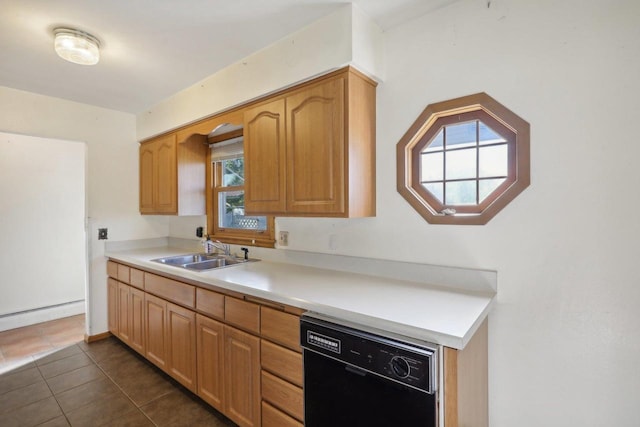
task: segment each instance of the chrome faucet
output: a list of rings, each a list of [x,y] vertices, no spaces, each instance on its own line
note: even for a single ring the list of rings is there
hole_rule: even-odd
[[[213,242],[207,234],[206,240],[202,243],[205,249],[205,254],[212,254],[214,248],[222,251],[225,256],[230,256],[231,252],[230,251],[230,245],[223,243],[217,240]]]
[[[229,244],[227,244],[223,243],[218,240],[214,242],[209,241],[212,246],[222,251],[226,257],[231,255],[231,249]]]
[[[208,255],[212,253],[213,251],[214,246],[214,242],[210,240],[209,236],[207,235],[205,240],[202,243],[203,247],[204,245],[205,253]]]

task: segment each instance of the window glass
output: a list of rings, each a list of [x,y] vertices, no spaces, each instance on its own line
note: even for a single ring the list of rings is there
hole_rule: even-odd
[[[506,142],[506,140],[490,128],[484,123],[481,120],[479,123],[479,144],[482,145],[497,143],[502,143]]]
[[[477,206],[503,183],[508,174],[508,145],[505,139],[486,125],[480,119],[461,123],[443,126],[429,144],[421,150],[420,179],[424,187],[436,199],[445,206]]]
[[[439,132],[432,139],[427,145],[424,151],[427,152],[429,151],[442,150],[444,138],[444,131],[442,127]]]
[[[447,151],[445,156],[446,158],[446,180],[475,178],[477,176],[476,165],[476,159],[477,151],[475,147],[467,149],[451,151]]]
[[[421,180],[422,182],[435,181],[442,181],[444,178],[444,167],[443,160],[444,154],[441,152],[437,153],[430,153],[422,154],[422,159],[421,172],[422,170]]]
[[[266,230],[267,224],[266,217],[254,216],[246,216],[244,208],[244,191],[222,191],[218,193],[218,225],[222,228],[229,228],[251,230]]]
[[[424,186],[440,203],[444,204],[444,184],[443,182],[440,182],[436,183],[430,183],[424,184]]]
[[[500,177],[508,175],[508,146],[505,144],[483,147],[479,148],[479,177]]]
[[[214,168],[221,168],[222,183],[216,190],[217,196],[217,223],[220,228],[229,229],[263,231],[267,230],[267,217],[263,216],[249,216],[245,215],[244,196],[244,160],[242,156],[236,158],[220,160],[214,163]]]
[[[469,180],[467,181],[458,181],[446,182],[445,186],[446,196],[445,205],[472,205],[477,204],[476,199],[477,201],[476,180]]]
[[[237,159],[223,160],[221,162],[223,173],[223,180],[222,187],[235,186],[239,186],[244,185],[244,158],[235,158]]]
[[[480,204],[483,201],[494,191],[505,181],[505,178],[497,179],[479,180],[479,200]]]
[[[460,124],[450,125],[445,127],[445,142],[447,150],[448,149],[469,147],[476,145],[476,121],[463,123]]]

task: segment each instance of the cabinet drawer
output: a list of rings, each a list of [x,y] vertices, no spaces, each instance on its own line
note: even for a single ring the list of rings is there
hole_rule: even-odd
[[[144,278],[145,290],[155,295],[177,303],[186,307],[195,308],[195,287],[150,273],[144,272]]]
[[[144,289],[144,272],[140,270],[138,270],[134,268],[130,268],[130,284],[140,289]]]
[[[108,262],[107,260],[107,275],[112,278],[117,279],[118,277],[118,264],[114,262],[109,260]]]
[[[211,291],[200,288],[196,288],[196,309],[201,312],[215,318],[224,319],[224,295]]]
[[[130,284],[130,268],[127,266],[120,264],[117,265],[117,270],[118,280],[124,283]]]
[[[303,383],[302,354],[298,353],[263,339],[261,342],[261,358],[262,368],[296,385],[302,387]]]
[[[298,316],[266,307],[261,307],[261,335],[266,338],[283,345],[297,352],[301,352],[299,331],[300,329],[300,321]]]
[[[260,306],[256,304],[251,303],[235,298],[225,296],[225,313],[224,317],[226,322],[234,325],[251,332],[259,334],[260,330]]]
[[[304,416],[303,393],[302,388],[298,387],[283,380],[265,371],[262,371],[262,398],[281,410],[299,420],[302,420]]]
[[[303,427],[303,424],[270,405],[269,403],[262,401],[262,427]]]

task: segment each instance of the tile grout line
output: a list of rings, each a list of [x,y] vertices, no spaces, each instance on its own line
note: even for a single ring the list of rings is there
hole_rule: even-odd
[[[91,354],[86,351],[81,347],[80,348],[92,361],[97,368],[104,374],[106,378],[108,378],[111,383],[115,385],[118,390],[134,405],[135,409],[141,413],[144,417],[150,421],[152,425],[158,427],[158,426],[135,402],[105,370],[100,366],[99,362],[94,359]]]
[[[67,418],[66,414],[63,410],[55,394],[47,381],[44,377],[41,370],[39,365],[34,360],[34,364],[40,375],[42,379],[51,393],[51,397],[53,397],[61,413],[64,417],[67,422],[69,426],[71,425],[68,418]],[[50,421],[58,417],[57,415],[56,417],[46,420],[39,424]]]

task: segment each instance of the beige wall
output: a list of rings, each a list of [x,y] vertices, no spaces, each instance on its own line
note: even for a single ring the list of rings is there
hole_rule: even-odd
[[[640,224],[634,217],[640,206],[636,160],[640,154],[634,131],[639,114],[640,34],[638,2],[627,0],[585,2],[579,0],[494,0],[490,1],[464,0],[384,32],[385,80],[378,88],[377,175],[378,216],[374,218],[351,220],[315,219],[278,219],[277,226],[290,232],[290,248],[296,249],[498,270],[498,303],[490,318],[490,418],[492,427],[585,426],[636,426],[639,398],[636,360],[640,347],[637,308],[640,304],[640,274],[637,265]],[[532,185],[486,226],[437,226],[427,224],[395,191],[395,144],[427,104],[484,90],[531,123]],[[108,224],[112,240],[171,235],[190,238],[198,219],[139,217],[137,207],[137,136],[147,136],[207,115],[215,87],[203,93],[193,87],[150,110],[152,118],[128,115],[0,88],[0,130],[87,142],[89,149],[89,213],[95,226]],[[92,278],[96,332],[106,330],[102,246],[92,238]],[[308,70],[302,51],[288,51],[280,44],[277,51],[296,59],[292,62],[270,60],[268,51],[259,53],[265,61],[298,70]],[[268,80],[264,88],[279,84],[278,69],[258,68],[254,72]],[[252,84],[256,74],[239,75],[225,71],[222,83],[234,78],[237,85]],[[342,56],[326,56],[312,69],[333,68]],[[336,250],[328,250],[331,235]]]
[[[355,60],[375,77],[383,73],[381,58],[381,30],[357,6],[346,4],[335,12],[319,20],[193,85],[137,115],[137,135],[140,140],[197,120],[301,81],[351,63]]]
[[[637,1],[523,0],[493,0],[489,9],[485,1],[465,0],[386,33],[387,76],[378,91],[378,217],[373,220],[344,226],[342,252],[358,250],[373,256],[388,255],[422,262],[494,269],[498,270],[498,303],[490,318],[490,426],[497,427],[637,426],[640,391],[636,357],[640,354],[640,271],[638,267],[640,224],[635,215],[640,209],[638,165],[640,146],[635,137],[640,109],[638,98],[640,91],[640,5]],[[425,223],[395,191],[394,146],[427,103],[485,91],[531,123],[531,186],[486,226],[476,227],[433,226]],[[316,231],[321,235],[329,226]]]
[[[84,311],[86,276],[85,209],[85,143],[47,138],[41,138],[0,132],[0,254],[0,269],[5,277],[0,282],[0,330],[23,326],[24,322],[7,320],[24,316],[32,310],[55,306],[59,309],[65,304],[65,315],[67,310],[74,314]],[[67,304],[75,302],[75,312]]]
[[[636,426],[639,399],[636,357],[640,352],[639,310],[640,302],[640,275],[637,265],[640,222],[634,218],[639,208],[637,160],[640,156],[640,145],[633,139],[640,106],[638,102],[640,66],[640,5],[630,0],[584,2],[580,0],[496,0],[490,1],[464,0],[384,32],[385,80],[378,86],[377,169],[378,217],[352,220],[279,218],[276,227],[288,230],[290,249],[405,260],[426,263],[498,270],[498,303],[490,318],[490,425],[494,427]],[[486,92],[531,123],[532,185],[486,226],[430,226],[395,191],[395,144],[427,104],[482,91]],[[178,237],[190,230],[174,223],[170,230]]]
[[[85,142],[87,147],[87,171],[86,194],[88,221],[89,276],[88,297],[89,311],[88,332],[92,334],[104,332],[106,328],[106,277],[104,253],[104,241],[97,241],[97,227],[108,227],[110,240],[119,240],[165,236],[169,233],[168,219],[157,217],[141,217],[138,212],[138,146],[135,136],[135,115],[108,110],[4,87],[0,87],[0,131],[41,137]],[[47,235],[32,236],[25,233],[24,238],[40,249],[45,256],[65,249],[64,242],[50,240]],[[11,282],[19,271],[3,271],[3,282]],[[26,218],[13,225],[17,228],[27,230],[29,225]],[[46,224],[48,212],[43,210],[39,218]],[[24,176],[25,181],[30,181],[29,176]]]

